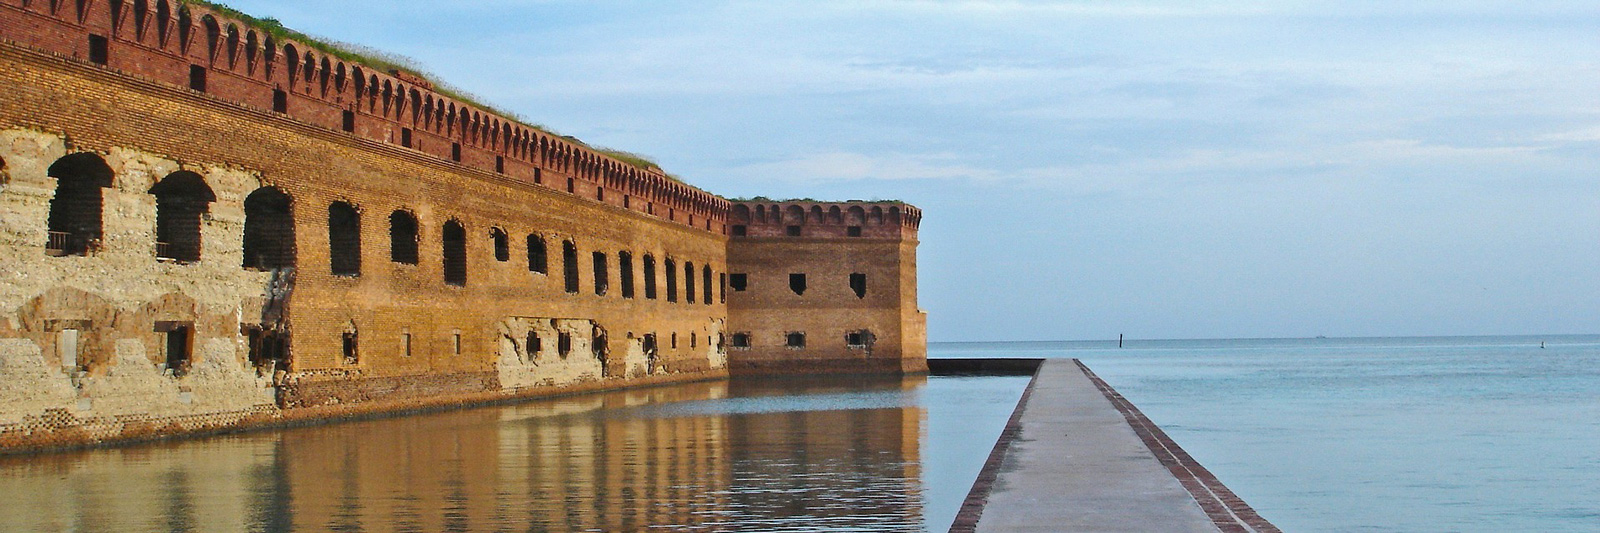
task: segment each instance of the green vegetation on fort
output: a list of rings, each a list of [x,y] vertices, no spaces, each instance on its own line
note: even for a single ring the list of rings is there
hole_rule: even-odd
[[[433,85],[433,92],[518,122],[524,126],[551,136],[556,136],[583,147],[588,148],[643,170],[663,170],[655,162],[639,154],[618,150],[593,147],[574,137],[561,134],[543,125],[535,123],[517,113],[484,102],[482,98],[448,83],[442,82],[413,58],[380,50],[367,46],[331,39],[316,37],[288,28],[275,18],[258,18],[221,3],[205,0],[178,0],[180,4],[194,4],[238,20],[272,37],[274,41],[291,40],[347,62],[360,64],[386,72],[402,71],[422,79]],[[686,184],[680,177],[662,172],[667,178]]]

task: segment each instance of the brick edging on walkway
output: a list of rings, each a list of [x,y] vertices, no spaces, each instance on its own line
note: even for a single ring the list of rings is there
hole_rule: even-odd
[[[1013,412],[991,452],[986,460],[966,498],[963,502],[949,531],[951,533],[974,533],[977,524],[986,505],[992,488],[998,477],[1002,465],[1013,442],[1021,433],[1021,418],[1038,378],[1038,370],[1044,366],[1040,360],[1028,385],[1024,390]]]
[[[1124,416],[1130,426],[1151,451],[1193,497],[1220,531],[1228,533],[1281,533],[1281,530],[1263,518],[1204,467],[1195,460],[1136,407],[1079,360],[1074,362]],[[966,514],[966,504],[961,513]],[[1016,423],[1016,414],[1011,423]],[[985,472],[990,467],[986,463]],[[973,531],[969,528],[961,531]],[[1012,431],[1008,424],[1007,431]]]

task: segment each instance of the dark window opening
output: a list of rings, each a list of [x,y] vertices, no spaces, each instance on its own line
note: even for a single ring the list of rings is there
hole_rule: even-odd
[[[286,359],[288,348],[288,337],[286,333],[275,331],[268,331],[257,325],[247,325],[242,327],[246,336],[248,360],[255,369],[262,370],[280,368]]]
[[[691,331],[690,338],[690,348],[696,348],[698,343],[697,340],[697,333]]]
[[[618,253],[619,267],[619,278],[621,294],[623,298],[630,299],[634,298],[634,272],[632,256],[629,252],[624,251]]]
[[[794,293],[798,295],[803,295],[807,287],[806,280],[806,275],[802,273],[791,273],[789,276],[789,286]]]
[[[401,146],[408,148],[413,148],[412,142],[413,130],[409,128],[402,128],[401,133]]]
[[[599,201],[604,202],[605,198],[605,191],[603,187],[596,187],[596,199]]]
[[[562,358],[566,358],[570,353],[572,349],[572,341],[570,333],[564,332],[560,332],[558,335],[558,353]]]
[[[674,349],[678,349],[678,334],[675,332],[671,334],[670,341],[670,348]]]
[[[330,249],[329,253],[331,273],[336,276],[347,276],[352,277],[360,275],[360,225],[358,212],[350,203],[336,202],[329,206],[329,220],[328,225]]]
[[[658,354],[657,336],[653,333],[647,333],[642,336],[641,345],[642,351],[652,363]]]
[[[747,274],[743,273],[729,273],[728,284],[735,292],[742,292],[747,290],[748,284]]]
[[[91,34],[88,39],[89,49],[89,60],[93,63],[103,65],[108,64],[109,54],[109,42],[107,38],[103,36]]]
[[[696,294],[695,285],[695,270],[692,262],[685,262],[684,269],[684,283],[685,287],[684,296],[686,303],[694,303]]]
[[[608,288],[608,267],[606,254],[602,252],[592,252],[594,291],[596,295],[605,295]]]
[[[869,332],[865,330],[859,331],[846,332],[846,343],[849,348],[862,348],[866,347],[871,336]]]
[[[702,302],[706,305],[712,305],[714,289],[712,282],[712,272],[709,266],[702,266]]]
[[[509,248],[509,238],[505,231],[499,228],[492,228],[490,233],[493,242],[495,259],[501,262],[508,262],[510,257]]]
[[[342,351],[345,364],[357,364],[359,360],[357,331],[347,331],[342,334]]]
[[[111,169],[98,155],[87,153],[78,153],[61,157],[48,168],[48,175],[57,179],[57,187],[50,205],[48,223],[47,254],[52,255],[86,255],[92,250],[98,248],[103,234],[102,217],[103,200],[102,189],[112,185],[113,178]]]
[[[862,237],[862,230],[861,226],[849,226],[847,229],[847,237]]]
[[[505,160],[503,156],[496,156],[495,168],[497,173],[505,173]]]
[[[454,355],[461,355],[463,348],[463,341],[461,333],[457,332],[453,332],[451,340],[452,344],[452,351]]]
[[[274,187],[263,187],[251,193],[244,201],[245,215],[243,249],[243,267],[268,270],[293,267],[295,259],[294,225],[290,197]]]
[[[867,291],[867,278],[865,273],[852,273],[849,277],[849,285],[858,298],[864,298]]]
[[[444,280],[446,284],[456,286],[465,286],[467,281],[466,232],[461,223],[455,220],[450,220],[443,227],[443,260]]]
[[[529,331],[526,337],[524,349],[527,358],[530,362],[536,359],[543,352],[542,340],[536,331]]]
[[[542,184],[542,169],[538,168],[535,168],[533,177],[536,184]]]
[[[579,267],[577,261],[577,250],[574,244],[570,241],[564,241],[563,246],[563,262],[565,282],[565,291],[568,293],[578,293],[580,289],[579,276]]]
[[[731,229],[732,236],[742,237],[747,235],[747,226],[743,225],[734,225]]]
[[[666,278],[666,300],[669,302],[677,302],[677,273],[675,261],[668,259],[664,262],[664,267]]]
[[[653,256],[647,254],[643,259],[643,268],[645,299],[657,299],[656,263]]]
[[[391,261],[396,263],[414,265],[419,264],[419,225],[417,219],[409,212],[402,210],[396,210],[390,215]]]
[[[731,347],[736,348],[751,348],[750,335],[747,333],[740,332],[731,334],[730,343]]]
[[[728,275],[725,273],[719,273],[719,303],[726,303],[726,295],[728,287]]]
[[[462,151],[460,143],[456,142],[457,143],[452,143],[451,156],[452,161],[457,162],[462,162]]]
[[[342,112],[342,130],[346,132],[354,132],[356,129],[356,117],[355,112],[348,110]]]
[[[801,227],[797,225],[786,226],[786,235],[792,237],[797,237],[801,236]]]
[[[528,268],[529,271],[545,275],[548,271],[548,266],[546,244],[544,240],[541,236],[531,234],[526,237]]]
[[[191,65],[189,77],[189,85],[191,89],[202,92],[207,91],[207,72],[205,68],[197,65]]]
[[[412,341],[412,334],[408,332],[401,334],[401,340],[402,356],[409,357],[413,356]]]
[[[199,261],[201,253],[201,231],[202,217],[209,209],[209,205],[217,198],[199,175],[188,171],[179,171],[167,176],[148,191],[157,198],[155,257],[187,263]]]
[[[275,89],[273,92],[273,111],[279,113],[288,113],[288,95],[286,91]]]
[[[791,332],[786,334],[786,346],[790,348],[804,348],[806,344],[804,332]]]
[[[568,178],[567,183],[567,193],[575,193],[575,180],[572,178]]]
[[[157,321],[154,325],[154,331],[163,334],[165,367],[173,377],[180,377],[188,372],[192,358],[192,351],[194,328],[192,322],[180,321]]]

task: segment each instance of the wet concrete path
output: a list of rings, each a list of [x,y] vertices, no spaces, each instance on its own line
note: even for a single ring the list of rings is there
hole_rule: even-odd
[[[1279,531],[1242,502],[1122,397],[1076,360],[1044,360],[951,531],[1002,532],[1125,531],[1146,532],[1274,532]]]

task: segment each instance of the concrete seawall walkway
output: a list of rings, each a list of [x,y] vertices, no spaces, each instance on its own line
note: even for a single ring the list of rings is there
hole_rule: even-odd
[[[1077,360],[1043,360],[951,530],[955,532],[1056,532],[1079,531],[1178,532],[1279,532],[1227,489],[1136,409]]]

